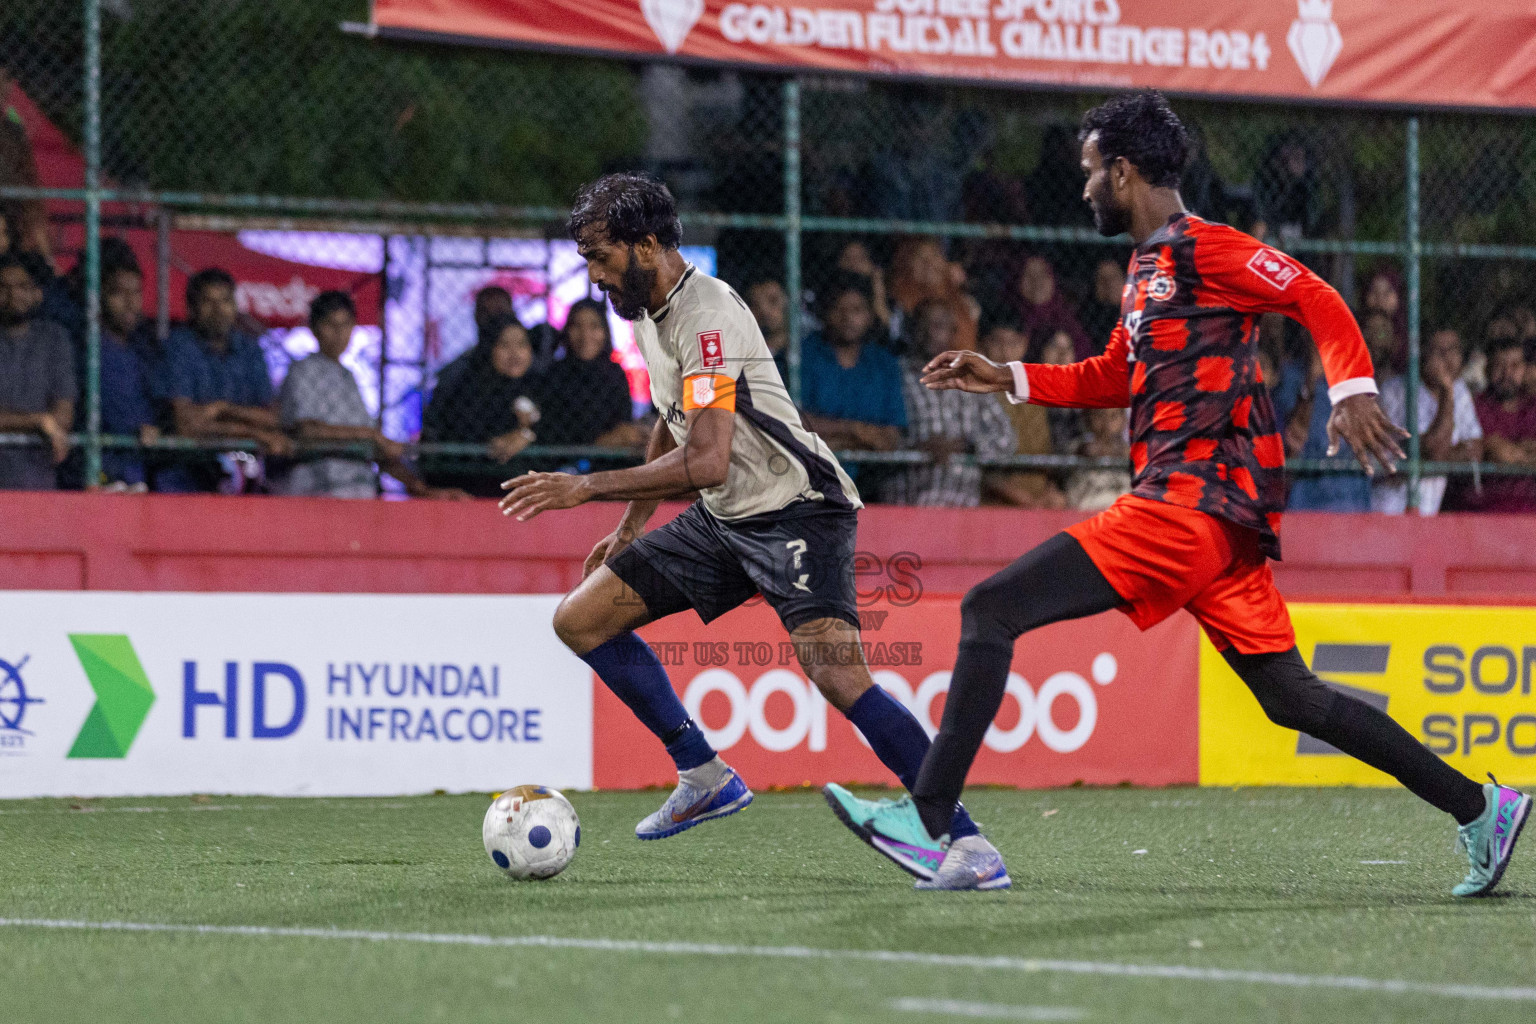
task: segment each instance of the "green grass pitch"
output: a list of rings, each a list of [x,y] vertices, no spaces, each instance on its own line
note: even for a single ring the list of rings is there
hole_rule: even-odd
[[[572,793],[583,822],[583,845],[571,868],[551,882],[513,883],[496,872],[480,846],[484,796],[341,800],[244,798],[0,802],[0,1020],[11,1022],[519,1021],[922,1022],[985,1019],[1136,1021],[1387,1021],[1536,1020],[1536,838],[1526,837],[1497,898],[1458,902],[1448,892],[1465,868],[1448,821],[1402,792],[1383,790],[1071,790],[1035,792],[973,790],[966,801],[1008,859],[1015,887],[1005,893],[926,894],[838,825],[816,792],[762,794],[746,812],[661,842],[638,843],[632,826],[661,800],[661,793]],[[222,931],[135,931],[41,927],[36,921],[202,924]],[[485,936],[589,940],[579,947],[495,944]],[[372,937],[295,934],[300,929],[367,931]],[[936,956],[851,955],[846,951],[892,951]],[[633,943],[708,943],[707,950]]]

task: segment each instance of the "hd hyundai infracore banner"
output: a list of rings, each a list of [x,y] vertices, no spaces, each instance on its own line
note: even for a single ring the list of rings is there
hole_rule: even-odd
[[[1091,88],[1154,87],[1174,92],[1413,105],[1536,109],[1536,7],[1527,0],[1485,0],[1473,4],[1442,0],[1280,0],[1270,3],[1218,0],[786,0],[752,3],[727,0],[373,0],[373,25],[382,34],[639,56],[667,56],[780,69],[869,73]]]

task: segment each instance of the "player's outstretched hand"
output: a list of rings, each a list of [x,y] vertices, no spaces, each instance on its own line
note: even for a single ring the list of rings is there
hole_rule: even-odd
[[[1338,454],[1341,441],[1348,443],[1367,476],[1374,476],[1374,468],[1370,460],[1374,458],[1388,474],[1396,473],[1396,461],[1407,458],[1399,444],[1409,433],[1393,424],[1379,405],[1375,395],[1359,394],[1344,399],[1334,405],[1327,424],[1328,456]]]
[[[924,365],[921,382],[931,390],[959,390],[975,393],[985,393],[1011,390],[1013,383],[1012,371],[1005,365],[997,363],[974,351],[945,351]]]
[[[498,502],[503,515],[513,516],[520,522],[530,520],[543,511],[572,508],[588,500],[589,496],[586,477],[569,474],[529,472],[503,482],[500,487],[508,493]]]

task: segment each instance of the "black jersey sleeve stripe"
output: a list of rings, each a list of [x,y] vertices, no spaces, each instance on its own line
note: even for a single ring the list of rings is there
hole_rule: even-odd
[[[747,376],[744,372],[736,380],[736,411],[761,432],[791,453],[804,466],[811,487],[823,494],[823,500],[829,505],[849,509],[854,507],[842,487],[835,466],[797,440],[784,423],[756,408],[754,404]]]

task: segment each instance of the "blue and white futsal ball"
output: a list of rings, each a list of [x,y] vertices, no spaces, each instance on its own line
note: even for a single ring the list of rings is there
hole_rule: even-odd
[[[574,808],[560,792],[550,787],[523,785],[496,795],[484,818],[483,838],[486,851],[497,867],[509,876],[518,879],[547,879],[559,873],[569,864],[580,842],[580,824]]]

